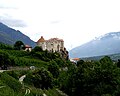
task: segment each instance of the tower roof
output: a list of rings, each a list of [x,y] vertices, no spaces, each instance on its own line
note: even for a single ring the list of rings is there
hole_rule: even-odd
[[[45,40],[42,35],[41,37],[37,42],[37,43],[41,42],[45,42]]]

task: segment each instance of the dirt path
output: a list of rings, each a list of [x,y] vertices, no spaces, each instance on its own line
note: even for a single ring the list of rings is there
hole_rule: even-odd
[[[10,71],[8,70],[0,70],[0,74],[1,73],[5,71]]]
[[[19,78],[20,83],[24,85],[23,82],[23,81],[26,76],[27,75],[24,75]],[[26,88],[25,95],[31,94],[30,93],[30,89],[28,88]]]

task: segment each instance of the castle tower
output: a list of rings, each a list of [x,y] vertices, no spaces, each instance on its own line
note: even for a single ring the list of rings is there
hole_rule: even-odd
[[[44,38],[43,37],[42,35],[41,37],[37,42],[37,46],[39,46],[44,50],[46,50],[46,43]]]

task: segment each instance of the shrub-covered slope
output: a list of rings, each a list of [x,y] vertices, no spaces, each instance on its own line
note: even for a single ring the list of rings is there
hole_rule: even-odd
[[[46,51],[41,50],[41,48],[37,47],[36,49],[36,47],[30,52],[26,52],[22,50],[15,50],[11,47],[3,44],[0,44],[0,66],[4,66],[2,65],[8,66],[8,71],[6,71],[2,73],[0,73],[0,96],[46,96],[44,95],[51,96],[119,96],[120,94],[120,60],[117,61],[119,62],[113,62],[110,57],[106,56],[97,61],[85,61],[81,60],[77,62],[77,64],[72,63],[68,60],[63,59],[59,53],[53,53]],[[10,66],[14,67],[14,69],[9,69]],[[35,68],[30,68],[30,66],[35,66]],[[19,78],[23,78],[22,80]]]
[[[64,59],[62,59],[59,53],[51,53],[47,51],[39,50],[41,49],[37,50],[36,49],[35,47],[31,52],[27,52],[22,50],[16,50],[11,46],[4,44],[0,43],[0,67],[5,66],[7,66],[8,70],[2,73],[0,73],[0,96],[39,96],[43,96],[43,94],[46,94],[48,96],[66,96],[64,95],[60,95],[63,93],[60,93],[57,89],[57,80],[59,73],[59,68],[61,68],[65,66],[67,66],[67,64]],[[22,75],[26,75],[26,77],[22,84],[19,81],[19,79]],[[35,70],[30,69],[30,66],[35,66]]]

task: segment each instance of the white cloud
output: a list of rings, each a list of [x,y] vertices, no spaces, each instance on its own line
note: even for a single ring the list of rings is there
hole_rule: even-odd
[[[17,19],[16,19],[12,17],[7,14],[6,14],[2,16],[0,16],[0,22],[1,22],[9,26],[10,27],[26,27],[27,26],[24,22],[24,21]]]
[[[95,37],[97,37],[100,35],[110,32],[120,31],[120,16],[119,12],[120,6],[120,1],[118,0],[1,0],[0,6],[0,16],[4,14],[9,14],[13,19],[17,20],[21,20],[28,25],[24,28],[18,27],[13,27],[20,30],[27,35],[36,42],[41,36],[42,35],[47,39],[54,37],[63,38],[65,42],[65,46],[69,49],[72,47],[78,46],[83,43],[87,42]],[[1,7],[5,6],[4,7],[4,8]]]

